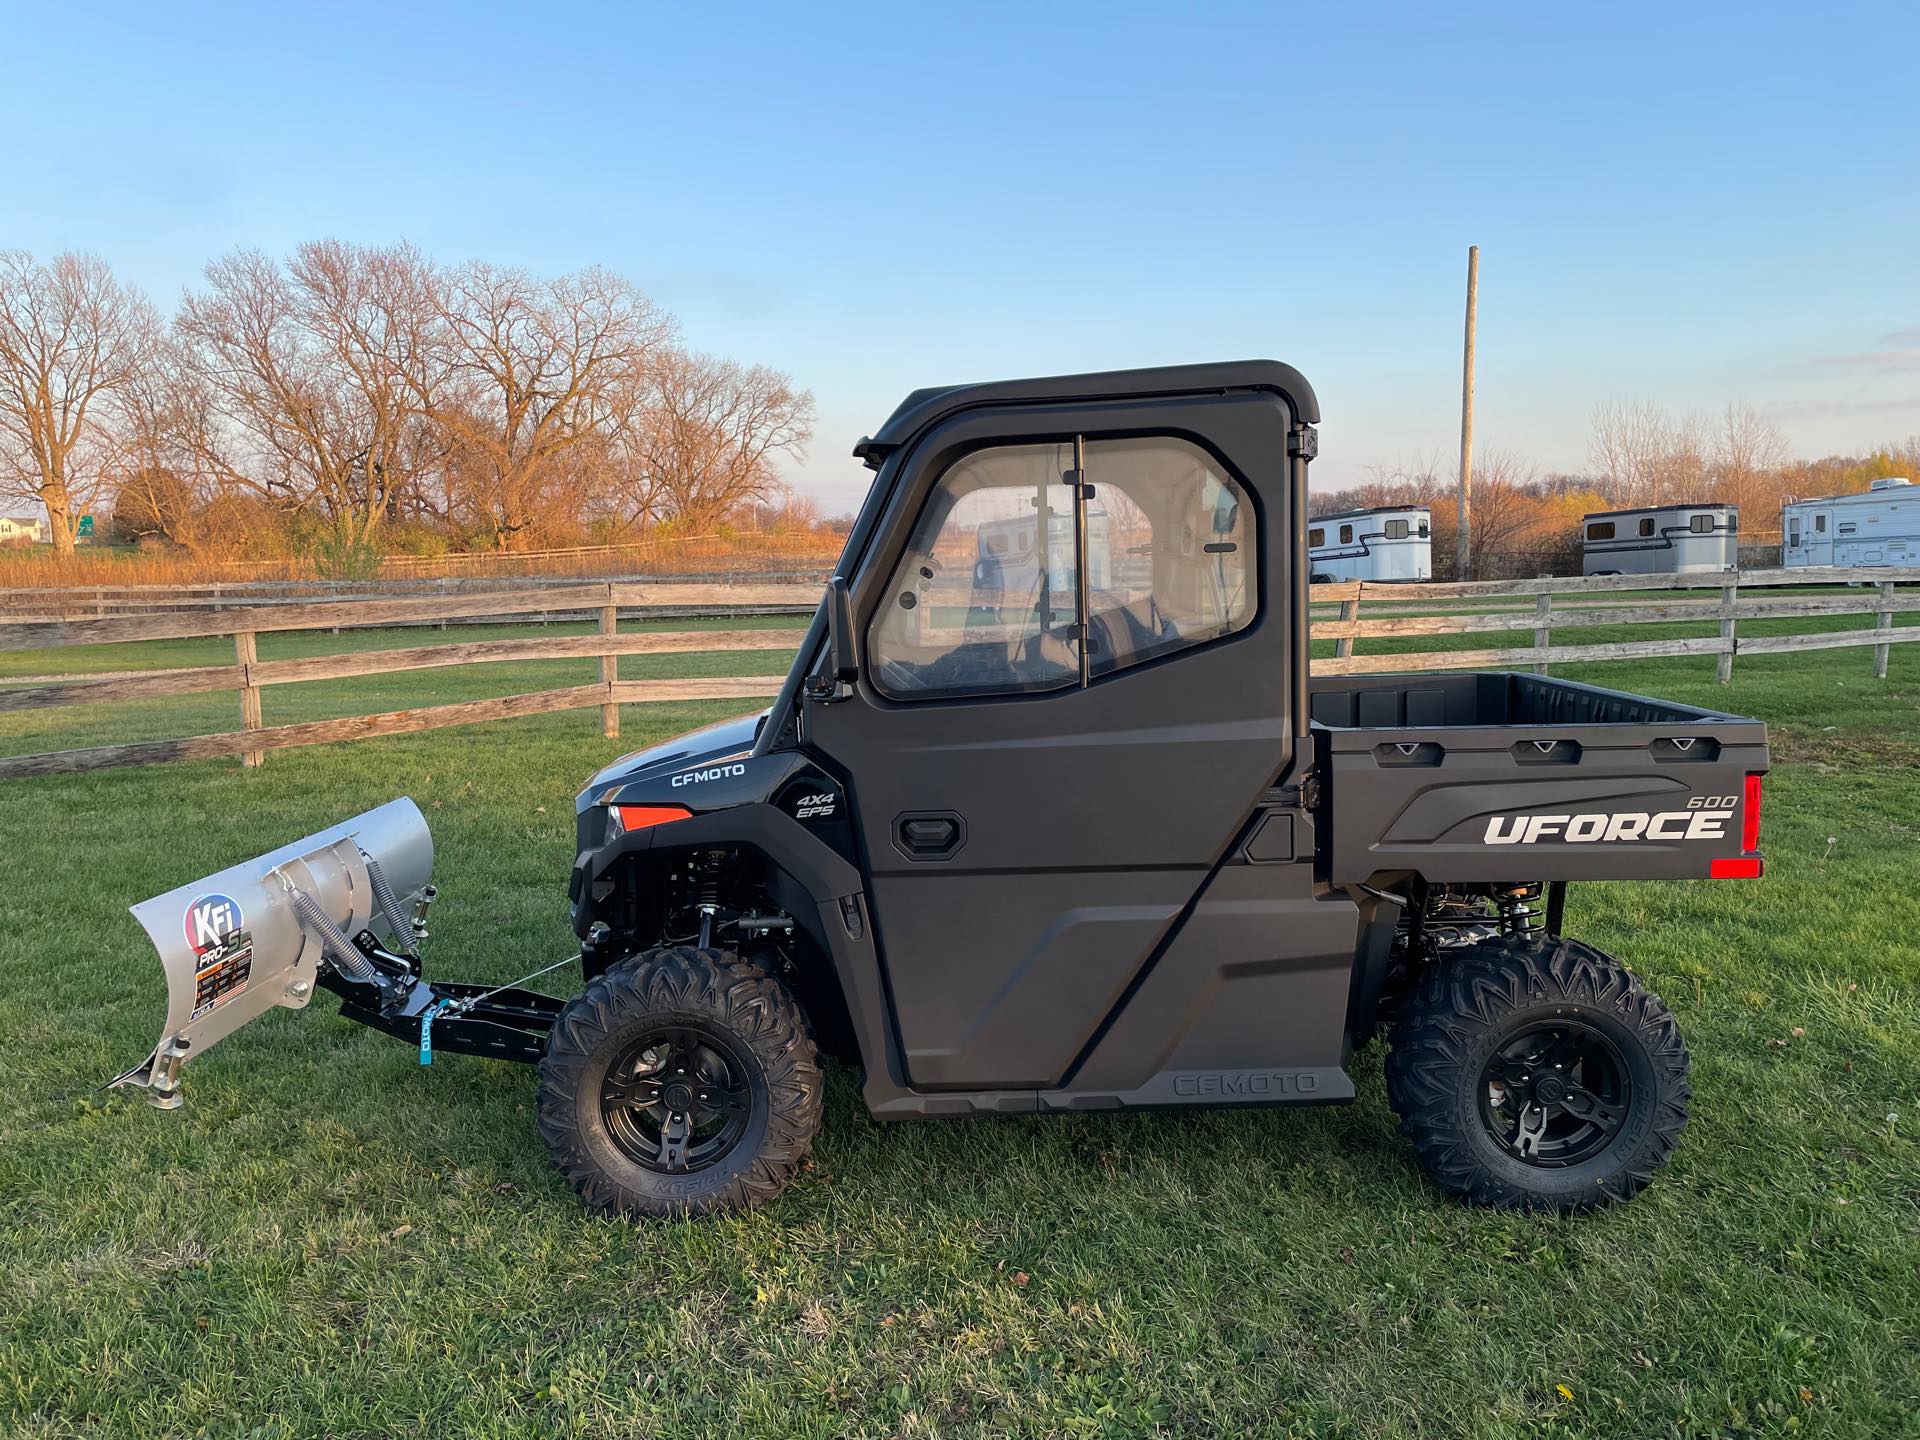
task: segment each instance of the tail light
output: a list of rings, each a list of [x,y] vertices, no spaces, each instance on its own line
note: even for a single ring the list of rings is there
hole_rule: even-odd
[[[1748,773],[1745,778],[1743,801],[1741,842],[1743,854],[1738,857],[1714,858],[1709,865],[1709,878],[1759,878],[1763,872],[1763,859],[1758,853],[1762,794],[1762,773]]]
[[[1745,779],[1742,838],[1742,851],[1750,854],[1758,851],[1762,798],[1762,773],[1748,773]]]

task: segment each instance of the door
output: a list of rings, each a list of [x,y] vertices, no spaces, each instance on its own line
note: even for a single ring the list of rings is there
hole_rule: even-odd
[[[899,463],[892,504],[851,584],[862,674],[847,699],[808,702],[805,742],[848,782],[870,880],[869,899],[909,1084],[919,1088],[1020,1089],[1058,1085],[1144,968],[1246,820],[1262,790],[1284,774],[1291,758],[1288,676],[1293,658],[1283,599],[1288,592],[1287,405],[1274,396],[965,413],[925,436]]]

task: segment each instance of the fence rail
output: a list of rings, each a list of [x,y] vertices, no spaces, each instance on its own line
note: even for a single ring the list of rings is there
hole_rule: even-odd
[[[0,676],[0,713],[201,693],[238,692],[242,727],[236,731],[0,758],[0,780],[233,754],[256,766],[267,751],[598,706],[604,735],[617,737],[623,704],[714,699],[763,699],[777,693],[780,679],[763,675],[622,681],[618,661],[624,655],[769,651],[790,648],[792,632],[747,629],[619,632],[620,619],[702,610],[738,613],[812,609],[819,589],[807,584],[731,585],[598,581],[329,600],[224,601],[221,609],[47,619],[10,618],[0,625],[0,650],[25,651],[77,645],[233,636],[235,663],[82,675]],[[1736,656],[1872,646],[1875,676],[1886,677],[1891,647],[1920,640],[1920,625],[1896,626],[1896,617],[1919,612],[1920,568],[1873,571],[1792,569],[1706,575],[1578,578],[1427,584],[1348,582],[1313,586],[1313,637],[1334,644],[1335,655],[1312,662],[1318,675],[1529,666],[1541,674],[1553,663],[1712,655],[1721,682],[1727,682]],[[601,664],[597,683],[346,718],[267,726],[263,718],[262,691],[276,685],[494,662],[594,658]],[[262,632],[471,623],[531,614],[598,620],[597,633],[459,642],[261,662],[255,639]],[[1555,644],[1554,630],[1672,623],[1713,623],[1718,635]],[[1355,654],[1357,642],[1429,636],[1529,634],[1529,645]],[[1874,628],[1740,636],[1741,621],[1873,617]],[[1861,588],[1781,595],[1781,588],[1844,584]],[[1650,600],[1647,592],[1680,592]]]
[[[1419,583],[1348,582],[1313,586],[1315,605],[1339,605],[1338,618],[1314,623],[1314,638],[1335,640],[1335,656],[1314,661],[1315,673],[1333,675],[1525,666],[1544,674],[1552,663],[1715,655],[1717,680],[1729,683],[1735,656],[1872,645],[1875,677],[1885,679],[1892,645],[1920,640],[1920,627],[1895,628],[1895,615],[1920,612],[1920,593],[1897,588],[1920,583],[1920,567],[1890,568],[1797,567],[1753,571],[1654,576],[1550,577],[1518,581]],[[1530,646],[1354,655],[1354,639],[1530,630]],[[1718,622],[1718,636],[1555,645],[1552,630],[1623,625]],[[1873,616],[1874,628],[1739,637],[1740,620]],[[1838,585],[1850,587],[1846,592],[1741,598],[1741,592]],[[1645,591],[1716,591],[1712,597],[1646,603]],[[1634,601],[1609,603],[1608,596],[1634,592]],[[1360,618],[1362,604],[1375,606],[1373,618]]]

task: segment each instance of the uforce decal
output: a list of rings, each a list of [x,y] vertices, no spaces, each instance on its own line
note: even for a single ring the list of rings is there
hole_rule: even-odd
[[[740,776],[746,773],[745,764],[736,763],[715,766],[674,776],[669,783],[675,788],[720,779]]]
[[[1708,796],[1690,798],[1687,809],[1659,812],[1633,812],[1492,816],[1488,822],[1483,842],[1490,845],[1533,844],[1545,839],[1574,843],[1652,840],[1664,842],[1725,839],[1739,796]]]

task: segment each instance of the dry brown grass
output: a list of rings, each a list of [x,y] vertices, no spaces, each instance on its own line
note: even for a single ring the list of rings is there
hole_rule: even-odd
[[[684,537],[622,545],[577,547],[512,553],[455,552],[434,556],[390,555],[381,562],[381,578],[560,576],[826,573],[838,554],[843,540],[833,533],[807,533]],[[311,556],[261,561],[217,561],[176,550],[158,551],[90,547],[63,558],[45,546],[0,549],[0,589],[76,586],[183,585],[219,582],[320,579]]]

